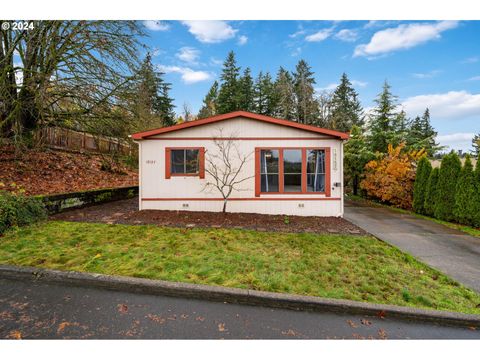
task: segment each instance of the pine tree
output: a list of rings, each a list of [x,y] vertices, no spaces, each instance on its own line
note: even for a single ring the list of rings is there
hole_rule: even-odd
[[[344,165],[345,183],[350,184],[354,195],[357,195],[360,182],[364,173],[365,166],[369,161],[374,159],[374,154],[369,149],[365,137],[361,128],[353,124],[351,131],[349,140],[345,143],[344,150]]]
[[[296,102],[296,106],[295,121],[307,124],[316,124],[318,117],[318,104],[315,98],[315,92],[314,87],[315,83],[314,74],[311,70],[311,68],[305,60],[300,60],[296,66],[296,70],[293,74],[293,79]]]
[[[475,181],[472,162],[469,155],[467,154],[461,173],[459,177],[456,189],[454,212],[455,218],[457,222],[468,225],[473,225],[474,212],[475,188]]]
[[[254,108],[256,113],[264,115],[271,116],[274,114],[276,108],[275,103],[274,84],[273,84],[271,76],[268,72],[264,75],[261,71],[255,81],[254,90]]]
[[[198,118],[200,119],[209,117],[213,116],[217,114],[217,109],[218,87],[218,83],[219,82],[215,81],[214,82],[207,94],[203,100],[203,104],[198,114]]]
[[[480,133],[476,135],[475,134],[472,140],[473,154],[477,159],[477,162],[480,157]]]
[[[386,153],[387,151],[389,141],[391,138],[394,131],[394,118],[398,115],[395,111],[397,107],[396,98],[390,91],[391,87],[386,80],[382,91],[375,100],[376,106],[373,110],[373,113],[370,119],[369,128],[370,132],[369,141],[372,151],[377,152]]]
[[[171,84],[165,82],[162,77],[164,73],[156,71],[153,66],[150,54],[148,52],[137,74],[137,84],[136,95],[134,100],[135,104],[135,112],[141,123],[140,127],[145,128],[151,128],[157,126],[169,126],[174,124],[174,110],[173,99],[168,95],[171,88]]]
[[[420,214],[425,214],[425,201],[428,183],[430,175],[432,170],[432,166],[430,162],[426,157],[422,157],[418,163],[417,168],[414,186],[413,199],[413,210]]]
[[[447,221],[451,221],[455,219],[453,211],[458,180],[461,170],[461,162],[457,154],[454,151],[444,156],[441,163],[437,188],[434,214],[436,218]]]
[[[254,86],[250,68],[247,67],[244,71],[243,75],[239,81],[239,98],[238,102],[240,110],[247,111],[251,112],[254,111]]]
[[[434,156],[437,151],[441,148],[435,140],[437,133],[431,125],[430,120],[430,113],[427,107],[422,117],[417,116],[412,122],[409,130],[407,142],[410,148],[417,149],[424,148],[429,156]]]
[[[234,111],[239,110],[239,106],[238,102],[240,97],[239,94],[239,88],[238,84],[239,80],[239,73],[240,69],[237,65],[234,52],[230,51],[224,63],[221,78],[222,81],[217,101],[217,110],[219,114],[222,114]]]
[[[276,95],[277,104],[274,115],[280,118],[289,120],[293,120],[295,115],[295,96],[293,80],[289,72],[284,69],[280,66],[274,86],[274,92]]]
[[[363,110],[358,98],[358,94],[353,87],[350,81],[345,73],[343,73],[340,80],[340,84],[336,87],[331,100],[331,112],[329,120],[329,128],[346,132],[351,130],[352,125],[363,126]]]
[[[440,168],[433,168],[430,174],[427,185],[426,190],[424,205],[425,214],[430,216],[434,216],[435,207],[435,203],[437,196],[437,188]]]
[[[386,134],[388,142],[394,146],[398,146],[399,144],[404,143],[408,144],[407,140],[409,131],[409,125],[410,121],[407,119],[405,111],[402,110],[392,118],[391,130]],[[419,150],[422,148],[414,149],[415,150]],[[408,151],[412,148],[408,147]]]

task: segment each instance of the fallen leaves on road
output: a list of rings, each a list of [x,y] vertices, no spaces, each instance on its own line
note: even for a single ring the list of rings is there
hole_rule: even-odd
[[[79,326],[79,323],[75,322],[72,323],[68,322],[64,321],[66,322],[61,322],[58,326],[57,330],[57,334],[59,334],[64,331],[66,327],[73,326]]]
[[[349,327],[355,328],[359,327],[358,326],[355,322],[351,320],[347,320],[347,323],[351,326]]]
[[[387,335],[385,330],[382,328],[381,327],[378,331],[378,335],[380,339],[387,339]]]
[[[161,324],[165,323],[166,319],[162,317],[157,315],[152,314],[148,314],[146,317],[152,321],[156,322],[157,323]]]
[[[372,322],[366,319],[361,319],[362,326],[363,325],[369,326],[373,323]]]
[[[219,323],[218,325],[218,329],[220,332],[224,332],[225,330],[225,324],[223,323]]]
[[[205,319],[205,317],[199,316],[198,315],[195,319],[197,321],[201,321],[202,323]]]
[[[284,335],[291,336],[295,336],[297,335],[296,332],[291,329],[288,329],[288,331],[282,331],[281,333]]]
[[[128,312],[128,306],[125,304],[118,304],[117,307],[118,312],[122,313],[123,314],[129,313]]]
[[[14,339],[18,340],[22,339],[22,335],[20,331],[16,330],[12,330],[7,336],[6,338],[9,339]]]
[[[384,317],[385,319],[386,314],[387,313],[383,310],[379,312],[378,311],[377,316],[383,319]]]

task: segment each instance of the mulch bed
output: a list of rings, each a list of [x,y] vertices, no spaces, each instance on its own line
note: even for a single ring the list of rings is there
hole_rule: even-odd
[[[332,234],[366,235],[366,232],[344,219],[335,217],[314,217],[271,215],[244,213],[225,213],[181,211],[149,210],[138,211],[138,198],[128,199],[70,211],[54,215],[50,219],[57,220],[114,224],[143,225],[150,224],[162,226],[197,228],[227,228],[250,229],[261,231],[296,232],[306,232]]]

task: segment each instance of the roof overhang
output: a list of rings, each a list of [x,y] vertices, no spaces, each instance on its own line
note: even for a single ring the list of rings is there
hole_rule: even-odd
[[[131,138],[135,140],[142,140],[157,135],[163,134],[180,130],[209,124],[235,118],[241,117],[265,122],[278,125],[285,126],[319,134],[326,135],[342,140],[348,140],[349,134],[337,131],[299,123],[292,121],[266,116],[244,111],[236,111],[229,113],[215,116],[198,120],[183,123],[161,128],[135,133],[131,135]]]

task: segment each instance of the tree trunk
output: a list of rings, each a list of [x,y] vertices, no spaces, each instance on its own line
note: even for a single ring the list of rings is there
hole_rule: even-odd
[[[353,193],[354,195],[358,195],[358,175],[354,175],[353,180]]]
[[[226,213],[227,200],[225,197],[223,205],[223,209],[222,212],[225,213]]]

